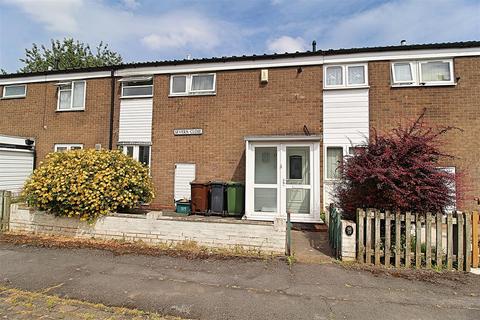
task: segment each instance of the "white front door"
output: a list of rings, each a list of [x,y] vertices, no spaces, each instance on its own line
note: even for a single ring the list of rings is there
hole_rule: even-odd
[[[301,142],[275,143],[265,143],[250,143],[247,151],[246,208],[247,218],[258,220],[272,220],[277,216],[286,216],[287,211],[291,213],[291,220],[297,222],[319,222],[320,205],[319,172],[320,167],[319,160],[319,143]]]

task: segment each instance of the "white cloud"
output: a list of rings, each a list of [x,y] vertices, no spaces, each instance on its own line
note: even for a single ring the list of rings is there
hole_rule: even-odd
[[[111,6],[101,0],[3,0],[8,4],[16,6],[23,11],[33,20],[40,24],[47,30],[53,33],[52,37],[70,36],[83,41],[92,42],[105,41],[111,45],[128,43],[131,48],[136,43],[148,49],[163,52],[188,47],[188,51],[193,50],[210,50],[220,45],[222,39],[226,39],[228,35],[228,24],[221,21],[216,21],[200,13],[187,10],[177,11],[171,11],[161,14],[152,15],[136,13],[117,6]],[[122,4],[133,6],[138,5],[138,1],[124,0]]]
[[[304,51],[306,50],[306,43],[304,39],[300,37],[295,38],[288,36],[282,36],[267,43],[267,47],[270,52],[281,53],[289,52]]]
[[[140,4],[138,0],[122,0],[124,6],[129,9],[135,9],[140,6]]]
[[[426,0],[422,1],[409,0],[405,1],[392,1],[370,9],[349,16],[333,23],[334,27],[330,27],[319,25],[317,31],[321,28],[324,33],[324,38],[321,44],[322,48],[329,47],[337,47],[375,45],[398,45],[401,39],[406,39],[408,43],[417,43],[473,40],[480,36],[480,22],[478,18],[480,11],[480,4],[463,1],[450,1]]]

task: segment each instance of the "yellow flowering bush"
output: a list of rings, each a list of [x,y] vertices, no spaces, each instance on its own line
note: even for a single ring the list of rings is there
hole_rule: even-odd
[[[120,208],[133,208],[142,203],[149,203],[154,198],[153,186],[148,167],[118,151],[103,150],[99,151],[90,149],[50,153],[25,183],[23,194],[27,202],[31,206],[58,216],[78,217],[82,220],[93,220],[100,216],[113,212]]]

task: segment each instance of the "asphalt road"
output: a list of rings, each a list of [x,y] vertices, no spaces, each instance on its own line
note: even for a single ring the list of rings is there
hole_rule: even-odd
[[[82,249],[49,249],[0,243],[0,284],[32,291],[51,288],[47,293],[115,306],[125,306],[188,318],[201,319],[400,319],[480,319],[480,276],[468,274],[451,277],[447,280],[423,281],[402,279],[381,273],[376,274],[366,271],[352,270],[333,264],[318,265],[296,264],[290,269],[283,261],[189,260],[181,258],[128,255],[119,256],[105,251]]]

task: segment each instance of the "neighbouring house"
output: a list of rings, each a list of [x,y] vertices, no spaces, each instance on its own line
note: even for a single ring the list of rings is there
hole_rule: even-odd
[[[403,120],[416,118],[426,107],[426,119],[435,125],[460,127],[464,130],[449,134],[444,141],[444,151],[457,156],[442,165],[465,175],[468,186],[463,192],[461,208],[469,209],[477,205],[474,199],[480,195],[480,41],[450,43],[345,49],[310,52],[121,64],[117,66],[21,74],[1,75],[0,135],[26,137],[33,142],[28,150],[35,153],[37,167],[48,152],[85,148],[121,148],[125,153],[150,166],[157,195],[150,207],[172,209],[176,199],[188,196],[189,184],[193,179],[204,181],[217,180],[246,182],[245,218],[255,220],[271,220],[290,211],[294,222],[321,222],[320,213],[331,200],[330,192],[335,181],[337,163],[357,145],[365,141],[371,129],[389,130]],[[8,184],[3,185],[5,149],[0,139],[0,188],[10,188]],[[17,145],[23,145],[26,140],[19,138]],[[21,165],[13,160],[11,166]]]

